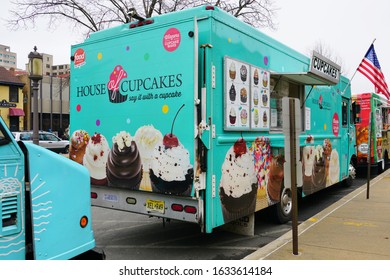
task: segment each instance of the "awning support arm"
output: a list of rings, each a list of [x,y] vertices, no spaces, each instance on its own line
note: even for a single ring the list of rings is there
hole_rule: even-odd
[[[314,87],[315,86],[311,85],[311,88],[309,92],[301,106],[301,110],[305,104],[306,101],[310,95]]]

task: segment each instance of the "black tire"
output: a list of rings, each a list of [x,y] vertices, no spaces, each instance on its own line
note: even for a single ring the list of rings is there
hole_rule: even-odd
[[[276,217],[278,222],[282,224],[287,222],[291,220],[292,214],[292,193],[291,189],[287,188],[286,189],[283,185],[280,197],[280,201],[276,204]]]
[[[69,154],[69,146],[66,146],[63,152],[65,154]]]

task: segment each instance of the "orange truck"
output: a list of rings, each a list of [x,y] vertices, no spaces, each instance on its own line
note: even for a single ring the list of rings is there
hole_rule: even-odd
[[[360,93],[358,94],[353,94],[352,96],[357,116],[355,123],[356,129],[357,164],[357,169],[361,171],[368,168],[368,152],[370,148],[370,163],[374,172],[376,171],[380,173],[384,171],[390,162],[389,158],[390,146],[389,140],[390,136],[390,115],[389,117],[390,106],[389,101],[385,99],[382,95],[374,93]]]

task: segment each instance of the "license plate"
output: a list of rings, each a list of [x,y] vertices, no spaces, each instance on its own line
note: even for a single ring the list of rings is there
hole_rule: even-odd
[[[147,199],[146,202],[146,209],[149,211],[154,212],[158,212],[163,214],[165,211],[165,205],[164,201],[157,200],[153,200]]]

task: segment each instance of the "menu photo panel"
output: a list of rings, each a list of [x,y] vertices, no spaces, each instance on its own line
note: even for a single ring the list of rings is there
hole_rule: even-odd
[[[270,126],[270,77],[270,73],[263,69],[253,66],[251,68],[251,128],[254,130],[269,130]]]
[[[224,125],[227,130],[250,130],[250,65],[240,61],[225,57],[225,67],[224,76],[225,85],[224,92],[225,116]]]

